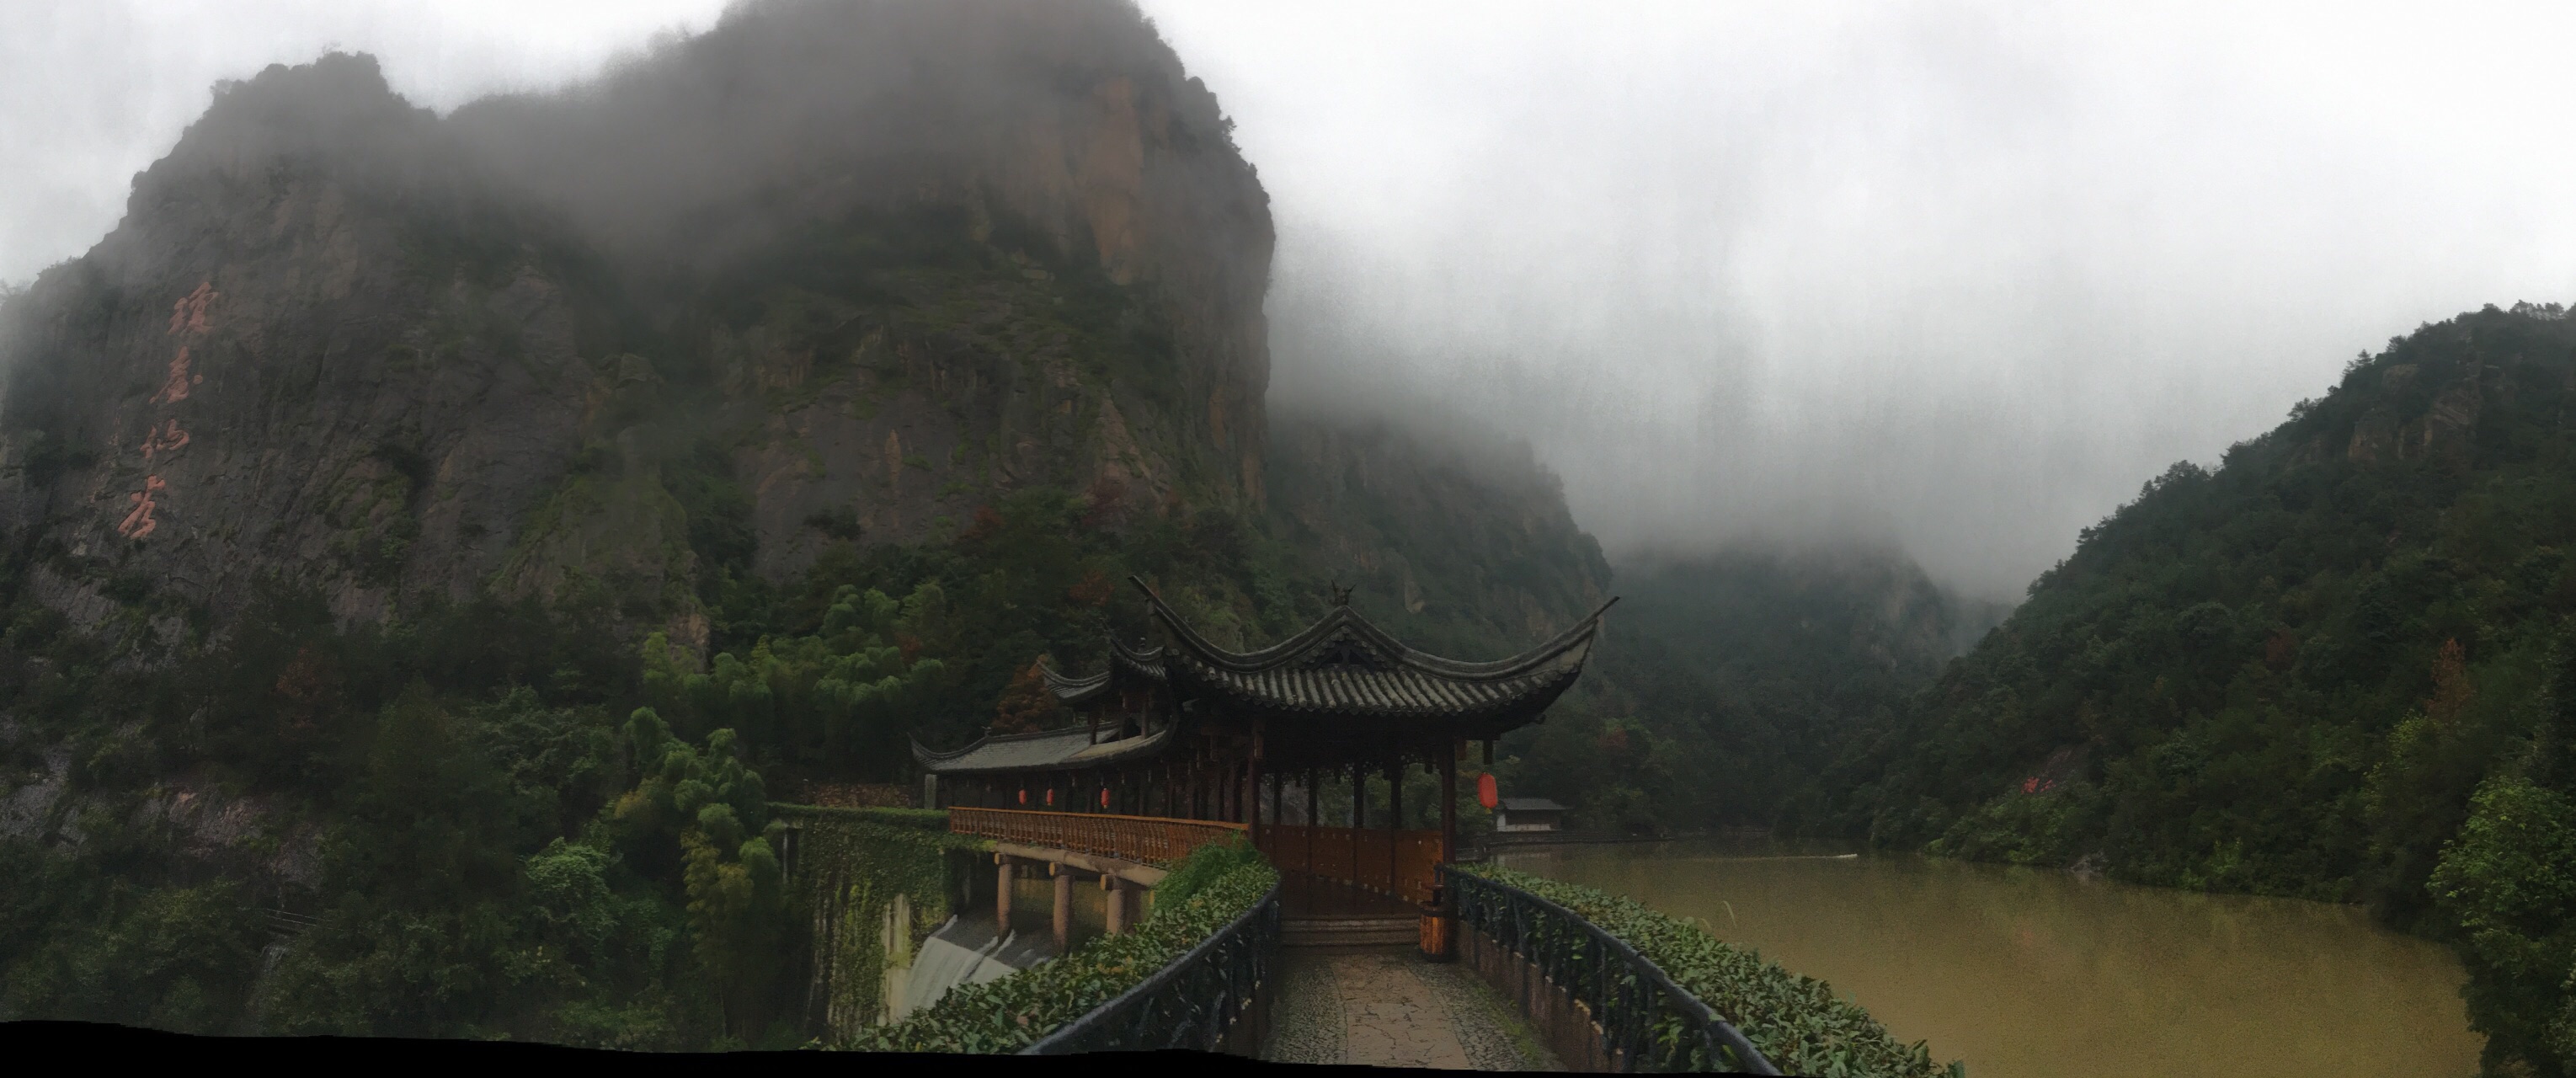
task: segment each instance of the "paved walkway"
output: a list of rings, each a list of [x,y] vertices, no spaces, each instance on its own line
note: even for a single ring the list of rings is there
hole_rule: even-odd
[[[1283,953],[1282,999],[1268,1057],[1282,1062],[1490,1070],[1563,1070],[1507,1003],[1466,969],[1454,963],[1426,963],[1410,947],[1360,951],[1290,950]]]

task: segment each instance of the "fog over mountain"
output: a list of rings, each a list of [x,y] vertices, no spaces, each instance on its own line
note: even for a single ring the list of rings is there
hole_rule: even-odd
[[[1252,8],[1172,3],[1152,7],[1167,37],[1224,102],[1273,197],[1279,227],[1273,401],[1367,407],[1396,385],[1528,435],[1563,478],[1576,515],[1614,554],[1766,531],[1797,540],[1855,532],[1900,540],[1939,578],[2006,596],[2072,548],[2075,536],[2179,457],[2207,462],[2325,386],[2355,351],[2466,308],[2576,295],[2575,151],[2547,136],[2576,76],[2553,56],[2572,13],[2543,5],[2159,5],[2154,12],[2043,4],[1618,5],[1600,9],[1504,4]]]
[[[1216,94],[1272,198],[1280,239],[1272,294],[1273,400],[1283,409],[1435,411],[1470,430],[1526,438],[1564,481],[1577,518],[1614,554],[1712,548],[1746,536],[1901,543],[1937,578],[1988,595],[2009,595],[2174,458],[2209,460],[2326,385],[2355,351],[2467,307],[2576,297],[2576,151],[2551,135],[2576,76],[2553,55],[2576,15],[2545,5],[2452,5],[2413,12],[2319,3],[2169,6],[2141,15],[2071,4],[1749,5],[1226,5],[1166,1],[1144,5],[1191,70]],[[116,221],[129,175],[166,151],[214,82],[338,46],[377,52],[398,92],[443,113],[486,93],[573,82],[666,31],[712,26],[722,4],[662,0],[615,4],[41,3],[12,7],[0,59],[0,277],[17,282],[85,248]]]

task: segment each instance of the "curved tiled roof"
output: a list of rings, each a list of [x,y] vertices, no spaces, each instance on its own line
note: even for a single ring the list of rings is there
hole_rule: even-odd
[[[1168,646],[1130,646],[1112,639],[1108,664],[1101,672],[1078,678],[1041,665],[1048,687],[1067,705],[1082,705],[1139,682],[1170,686],[1186,709],[1208,698],[1230,711],[1358,720],[1462,720],[1494,732],[1536,717],[1576,681],[1600,630],[1607,603],[1567,631],[1521,654],[1493,662],[1465,662],[1422,653],[1398,641],[1347,606],[1337,606],[1313,626],[1276,645],[1248,652],[1227,651],[1204,638],[1143,582],[1132,577],[1170,641]],[[1174,744],[1182,721],[1148,735],[1095,744],[1091,727],[988,737],[954,752],[935,753],[914,744],[915,758],[931,772],[987,772],[1074,769],[1153,756]]]
[[[1033,733],[988,736],[964,748],[943,753],[930,751],[915,741],[912,753],[924,769],[935,773],[1075,769],[1155,754],[1171,741],[1169,728],[1150,735],[1094,744],[1089,726],[1079,726]]]
[[[1573,683],[1589,653],[1609,603],[1555,638],[1516,656],[1492,662],[1465,662],[1422,653],[1400,642],[1348,606],[1337,606],[1316,624],[1278,644],[1248,652],[1231,652],[1205,639],[1142,581],[1130,578],[1145,595],[1173,643],[1156,656],[1168,681],[1271,710],[1294,713],[1332,713],[1356,717],[1477,716],[1543,709]]]
[[[1158,646],[1132,649],[1112,638],[1110,642],[1110,666],[1097,674],[1081,677],[1066,675],[1045,664],[1040,663],[1040,671],[1048,686],[1064,704],[1078,706],[1107,693],[1120,680],[1118,675],[1124,674],[1156,683],[1164,682],[1163,649]]]

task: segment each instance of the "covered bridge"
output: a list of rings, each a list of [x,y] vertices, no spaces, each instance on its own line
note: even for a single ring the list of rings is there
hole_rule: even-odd
[[[1126,865],[1178,856],[1215,826],[1241,830],[1309,895],[1330,897],[1331,885],[1412,905],[1435,902],[1436,866],[1456,856],[1456,761],[1470,742],[1490,743],[1502,733],[1533,721],[1577,681],[1609,605],[1521,655],[1486,663],[1428,655],[1397,640],[1341,601],[1312,626],[1271,647],[1238,652],[1215,645],[1138,580],[1161,641],[1132,645],[1112,639],[1105,669],[1083,677],[1045,670],[1051,689],[1084,720],[1068,729],[988,737],[953,753],[914,748],[933,805],[951,808],[952,827],[1021,845],[1080,850]],[[1440,828],[1400,829],[1403,767],[1423,763],[1441,777]],[[1324,827],[1311,817],[1320,778],[1346,772],[1352,781],[1352,827]],[[1364,777],[1373,772],[1389,775],[1394,803],[1378,827],[1369,827]],[[1292,786],[1306,792],[1304,818],[1290,820],[1284,791]]]

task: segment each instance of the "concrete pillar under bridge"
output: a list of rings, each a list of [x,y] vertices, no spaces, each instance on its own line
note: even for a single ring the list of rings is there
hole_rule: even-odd
[[[1143,904],[1141,894],[1160,882],[1167,873],[1161,868],[1115,858],[1004,841],[994,855],[997,871],[996,921],[1007,934],[1013,909],[1013,891],[1016,880],[1032,873],[1036,866],[1044,864],[1052,881],[1051,927],[1058,953],[1068,950],[1072,942],[1074,884],[1083,879],[1097,879],[1104,893],[1107,933],[1115,935],[1131,931]]]
[[[1072,909],[1074,872],[1062,863],[1050,863],[1050,869],[1053,876],[1052,930],[1057,953],[1062,954],[1069,950],[1072,931]]]
[[[1110,936],[1123,934],[1128,930],[1131,917],[1130,904],[1134,902],[1137,885],[1109,874],[1102,874],[1100,878],[1106,901],[1106,931]]]

